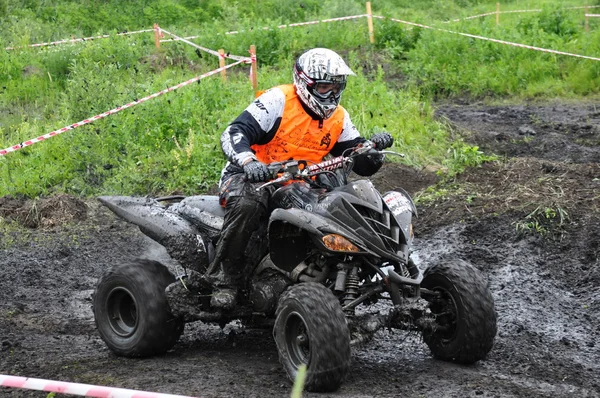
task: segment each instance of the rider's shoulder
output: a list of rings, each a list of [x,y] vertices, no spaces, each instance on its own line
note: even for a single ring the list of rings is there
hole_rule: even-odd
[[[264,91],[264,92],[255,99],[254,103],[261,103],[266,105],[271,104],[281,104],[285,102],[285,94],[281,86],[276,86]]]

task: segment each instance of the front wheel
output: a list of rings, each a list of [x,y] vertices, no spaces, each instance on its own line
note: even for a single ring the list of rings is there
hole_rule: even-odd
[[[94,295],[93,306],[96,325],[102,339],[115,354],[128,357],[141,357],[161,354],[172,348],[182,334],[184,327],[183,320],[172,316],[165,295],[165,287],[176,280],[166,267],[155,261],[139,259],[132,262],[113,267],[101,276]]]
[[[493,298],[484,280],[477,269],[465,261],[455,260],[435,265],[425,271],[421,286],[435,293],[435,297],[428,297],[429,308],[435,320],[434,326],[423,330],[423,338],[434,356],[438,358],[463,364],[471,364],[485,357],[492,347],[497,330],[496,321],[496,313]]]
[[[283,293],[279,301],[274,328],[274,337],[278,349],[280,361],[292,381],[296,378],[300,365],[306,365],[307,369],[305,383],[305,389],[309,391],[324,392],[334,391],[338,389],[349,371],[351,358],[350,335],[346,319],[339,302],[332,292],[322,285],[315,283],[303,283],[293,286]]]

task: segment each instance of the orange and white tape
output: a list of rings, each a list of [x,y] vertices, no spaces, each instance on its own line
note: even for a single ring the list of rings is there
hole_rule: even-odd
[[[358,15],[320,20],[304,22],[296,23],[281,25],[277,26],[278,29],[282,29],[284,28],[302,26],[319,24],[320,23],[324,23],[348,20],[365,17],[368,15],[363,13],[362,15]],[[242,30],[239,31],[230,31],[223,33],[226,35],[232,35],[236,34],[245,33],[248,31]],[[188,40],[198,38],[201,36],[196,35],[194,36],[187,36],[182,39]],[[262,28],[257,28],[257,30],[273,30],[269,27],[260,27]],[[174,41],[178,39],[164,39],[160,41],[162,42]],[[255,29],[250,29],[251,32]]]
[[[444,23],[458,22],[464,20],[468,20],[482,17],[495,15],[500,14],[519,13],[538,12],[542,12],[542,9],[531,9],[529,10],[517,10],[497,11],[471,16],[463,18],[456,19],[448,21],[444,21]],[[566,7],[562,9],[568,10],[579,9],[591,8],[595,8],[600,7],[600,5],[595,6],[584,6]]]
[[[68,43],[72,43],[88,41],[98,39],[111,37],[111,35],[102,35],[98,36],[82,38],[77,38],[67,39],[51,42],[40,43],[28,45],[29,46],[6,47],[5,50],[12,50],[20,48],[29,47],[40,47],[56,45]],[[152,32],[154,29],[145,29],[147,30],[142,30],[130,32],[123,32],[115,34],[118,36],[138,34],[139,33]]]
[[[250,58],[246,58],[239,61],[214,70],[193,78],[181,83],[161,91],[140,99],[89,118],[43,135],[23,142],[4,149],[0,150],[0,156],[3,156],[9,153],[14,152],[22,148],[32,145],[81,126],[103,118],[144,102],[150,99],[154,98],[195,82],[207,77],[218,73],[241,63],[249,63],[251,62]]]
[[[281,28],[293,27],[302,26],[312,24],[327,23],[332,22],[349,20],[359,18],[365,17],[369,14],[363,14],[359,15],[335,18],[313,21],[299,23],[295,23],[284,25],[280,25],[276,28],[283,29]]]
[[[149,392],[127,389],[76,383],[49,380],[5,375],[0,375],[0,386],[24,389],[75,395],[91,397],[116,398],[194,398],[185,396],[169,394]]]
[[[221,54],[216,51],[200,46],[186,39],[173,34],[163,29],[160,30],[165,33],[166,33],[174,38],[174,40],[181,41],[194,47],[198,49],[209,53],[218,57],[227,58],[233,59],[239,61],[246,61],[249,57],[245,57],[228,54]]]
[[[276,28],[283,28],[301,26],[323,23],[367,17],[368,13],[359,15],[335,18],[305,22],[280,25]],[[70,43],[80,42],[97,39],[110,37],[110,35],[101,35],[92,37],[69,39],[51,42],[34,44],[29,45],[26,47],[38,47]],[[467,17],[460,19],[455,19],[448,21],[444,21],[444,23],[455,22],[499,14],[535,12],[541,12],[541,9],[534,9],[532,10],[520,10],[496,11]],[[155,29],[146,29],[144,30],[118,33],[117,35],[129,35],[147,32],[151,32]],[[585,9],[600,8],[600,5],[591,5],[589,6],[583,6],[567,7],[563,9]],[[188,37],[160,40],[163,42],[194,39],[201,36],[186,36]],[[236,34],[246,32],[245,31],[233,31],[225,32],[226,35]],[[7,47],[6,50],[12,50],[23,47]],[[594,17],[600,14],[586,14],[586,16]],[[269,30],[272,28],[262,26],[261,30]],[[204,51],[210,52],[211,50],[204,49]],[[386,18],[380,16],[376,18]],[[161,27],[159,31],[164,31]]]
[[[388,18],[392,21],[412,26],[420,27],[426,29],[430,29],[448,33],[450,33],[481,40],[489,41],[502,44],[539,51],[550,53],[575,57],[585,59],[596,61],[600,61],[600,58],[571,53],[548,49],[512,42],[489,38],[481,36],[439,28],[437,28],[425,25],[393,18]],[[375,18],[385,19],[387,17],[377,16],[372,16]]]
[[[519,13],[536,12],[540,12],[543,10],[539,9],[535,9],[531,10],[514,10],[510,11],[490,12],[486,13],[467,17],[460,19],[456,19],[443,22],[445,23],[458,22],[463,20],[467,20],[474,19],[482,17],[500,14],[513,13]]]

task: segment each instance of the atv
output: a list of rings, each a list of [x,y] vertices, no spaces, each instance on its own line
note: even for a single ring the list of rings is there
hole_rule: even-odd
[[[480,272],[464,260],[450,259],[422,270],[410,259],[413,236],[412,220],[417,216],[416,206],[407,192],[400,188],[381,194],[368,179],[351,180],[349,176],[356,157],[397,153],[390,151],[379,151],[368,141],[343,155],[313,165],[303,161],[286,161],[268,165],[274,178],[257,189],[273,189],[264,256],[251,272],[247,288],[234,309],[226,311],[210,307],[211,286],[190,286],[191,274],[204,272],[213,259],[225,213],[217,196],[173,196],[158,198],[116,196],[99,198],[100,202],[123,219],[138,226],[143,233],[165,247],[169,254],[186,272],[175,277],[165,265],[153,260],[139,259],[114,266],[100,277],[93,299],[95,322],[100,335],[111,351],[118,355],[132,357],[159,355],[173,348],[183,331],[185,323],[199,321],[221,325],[239,319],[245,327],[272,328],[281,364],[293,381],[302,365],[306,366],[305,388],[309,391],[325,392],[338,390],[350,370],[352,345],[367,341],[381,328],[394,328],[419,332],[434,357],[467,365],[483,359],[492,348],[496,332],[496,313],[492,296]],[[387,311],[364,311],[379,301]]]

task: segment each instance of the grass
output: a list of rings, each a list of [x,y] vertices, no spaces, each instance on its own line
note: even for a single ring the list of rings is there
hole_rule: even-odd
[[[223,48],[235,55],[247,55],[250,44],[257,45],[260,89],[290,82],[293,59],[306,48],[321,46],[339,51],[358,74],[350,80],[342,102],[365,137],[387,130],[396,138],[395,149],[406,154],[403,163],[419,167],[434,165],[452,176],[493,157],[455,139],[447,125],[434,118],[434,104],[438,99],[508,100],[594,97],[600,92],[600,63],[507,46],[427,29],[412,28],[387,20],[375,20],[376,45],[369,44],[366,19],[278,29],[277,25],[365,13],[364,2],[339,0],[292,2],[282,0],[254,1],[232,4],[223,0],[107,1],[30,0],[0,1],[1,46],[19,46],[67,38],[111,34],[111,38],[44,48],[25,48],[0,52],[0,150],[165,89],[218,67],[217,58],[182,43],[168,42],[156,49],[152,32],[120,37],[115,33],[150,28],[154,22],[181,36],[198,35],[194,42],[209,49]],[[64,193],[85,197],[103,194],[132,194],[199,193],[216,184],[224,161],[219,145],[220,132],[254,99],[246,65],[230,69],[226,83],[215,75],[173,92],[0,158],[0,195],[40,196]],[[496,25],[494,16],[448,24],[444,21],[494,11],[496,2],[468,0],[414,2],[385,0],[372,2],[374,13],[467,33],[586,55],[600,55],[599,21],[591,21],[591,32],[584,32],[581,12],[564,8],[583,5],[577,1],[506,1],[501,10],[541,8],[543,12],[501,15],[501,25]],[[223,34],[232,30],[244,31],[233,35]]]

